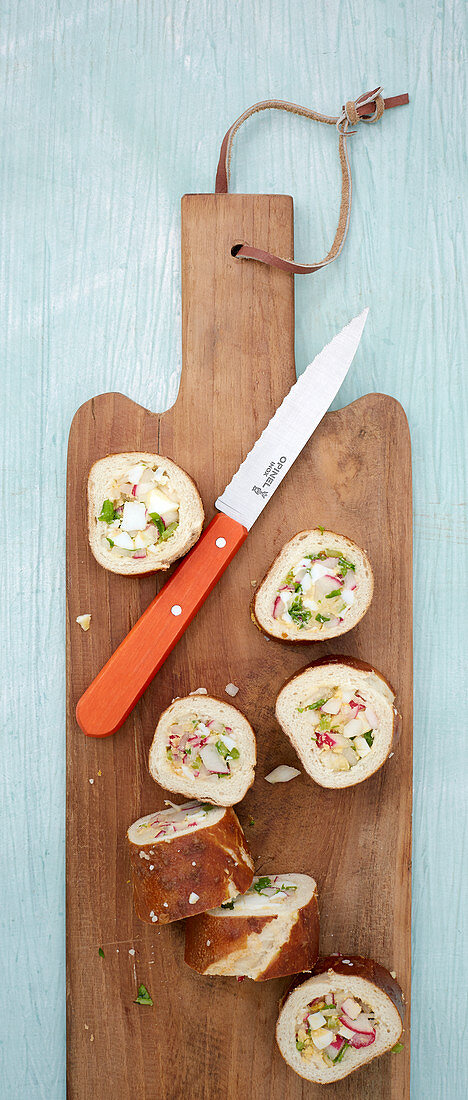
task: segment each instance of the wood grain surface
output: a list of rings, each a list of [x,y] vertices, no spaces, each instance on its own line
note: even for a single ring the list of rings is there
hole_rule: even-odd
[[[286,196],[186,196],[183,202],[182,251],[183,295],[183,375],[176,406],[163,416],[154,415],[119,394],[105,394],[83,405],[74,418],[69,440],[67,560],[67,921],[68,1087],[71,1100],[118,1094],[124,1100],[208,1100],[212,1097],[297,1100],[322,1096],[322,1090],[301,1080],[282,1062],[273,1037],[278,1000],[287,982],[252,983],[199,977],[183,964],[183,927],[148,928],[133,913],[125,832],[132,820],[161,806],[165,795],[148,776],[147,756],[158,714],[173,698],[201,686],[221,696],[229,680],[240,686],[236,702],[252,723],[258,735],[257,780],[238,811],[259,870],[310,872],[318,881],[322,928],[321,949],[366,953],[395,970],[409,1001],[410,961],[411,760],[412,694],[411,464],[409,434],[403,408],[391,398],[374,393],[327,415],[226,573],[122,729],[103,742],[85,738],[75,723],[74,707],[83,690],[153,596],[160,580],[118,577],[99,568],[87,547],[85,489],[90,464],[110,451],[154,449],[171,456],[195,477],[210,519],[213,502],[295,378],[293,347],[293,282],[287,274],[231,258],[231,246],[246,237],[292,256],[292,200]],[[404,727],[395,754],[381,771],[359,787],[338,792],[320,789],[304,774],[289,785],[268,786],[263,778],[277,763],[297,763],[294,752],[274,720],[274,699],[285,678],[312,659],[332,650],[333,643],[289,649],[261,637],[248,617],[252,583],[260,579],[279,547],[299,529],[319,524],[348,534],[369,552],[377,582],[372,606],[362,622],[340,641],[339,651],[371,662],[394,683]],[[405,1054],[387,1056],[326,1092],[332,1100],[402,1100],[409,1097],[409,1039],[405,1036]],[[133,1004],[139,982],[150,989],[154,1008]],[[77,614],[92,612],[91,630],[85,635],[75,623]]]

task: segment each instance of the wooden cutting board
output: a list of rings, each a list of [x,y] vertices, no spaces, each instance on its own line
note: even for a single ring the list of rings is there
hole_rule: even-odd
[[[324,1092],[296,1076],[281,1059],[274,1038],[278,1002],[288,980],[259,983],[196,976],[183,962],[183,926],[152,928],[138,921],[133,912],[125,831],[133,820],[162,806],[165,795],[147,772],[147,756],[158,716],[173,698],[202,686],[222,697],[228,681],[240,687],[235,701],[258,732],[257,780],[237,811],[261,873],[295,871],[313,874],[319,885],[322,952],[337,950],[371,955],[396,972],[410,1002],[410,894],[412,757],[412,536],[410,439],[404,411],[392,398],[374,393],[326,416],[228,570],[121,730],[107,740],[86,739],[75,722],[74,711],[79,696],[152,598],[161,580],[118,577],[99,568],[87,546],[85,492],[89,466],[109,451],[155,450],[178,461],[197,480],[209,520],[214,502],[295,379],[293,281],[288,274],[231,256],[231,246],[247,238],[283,255],[293,256],[293,207],[289,196],[191,195],[182,204],[183,373],[177,404],[159,417],[119,394],[102,394],[79,408],[71,427],[68,458],[67,557],[67,945],[68,1087],[71,1100],[119,1096],[120,1100],[313,1100]],[[268,786],[263,777],[278,763],[298,764],[294,752],[274,720],[274,702],[280,686],[291,673],[327,651],[355,655],[375,665],[393,682],[404,721],[399,745],[383,769],[359,787],[338,791],[321,790],[305,774],[286,785]],[[298,530],[320,524],[350,536],[368,551],[377,581],[372,606],[360,625],[337,642],[288,648],[261,637],[248,616],[252,590],[283,543]],[[404,1053],[388,1055],[326,1091],[330,1100],[403,1100],[409,1096],[409,1040],[406,1032]],[[134,1004],[140,982],[150,990],[154,1008]],[[74,620],[85,611],[92,614],[91,630],[84,634]]]

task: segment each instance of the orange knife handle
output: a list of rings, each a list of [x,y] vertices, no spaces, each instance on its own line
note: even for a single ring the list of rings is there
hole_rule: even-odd
[[[146,689],[247,537],[247,529],[223,513],[218,513],[206,528],[198,542],[180,564],[81,697],[76,708],[76,718],[85,735],[96,737],[109,736],[119,729]]]

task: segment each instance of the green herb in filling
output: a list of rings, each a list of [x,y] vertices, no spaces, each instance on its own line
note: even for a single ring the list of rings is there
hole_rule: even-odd
[[[175,531],[178,526],[178,522],[173,522],[166,527],[162,534],[160,534],[160,541],[167,541],[172,535]]]
[[[296,1047],[299,1052],[303,1051],[306,1045],[304,1041],[296,1040]]]
[[[111,538],[107,537],[106,537],[108,542],[111,549],[114,547],[114,542]]]
[[[109,524],[113,522],[117,515],[115,511],[112,502],[107,498],[103,503],[101,513],[98,520],[105,522]]]
[[[330,622],[330,617],[323,616],[320,613],[315,616],[315,620],[320,623]]]
[[[324,697],[311,704],[309,704],[304,707],[299,707],[297,708],[300,713],[306,710],[316,710],[320,708],[328,701],[328,697],[326,698]]]
[[[372,748],[374,738],[373,734],[373,730],[369,730],[362,735],[366,741],[370,748],[371,746]]]
[[[300,630],[301,629],[306,626],[311,617],[311,611],[303,606],[302,596],[297,596],[289,608],[289,614]]]
[[[264,889],[272,886],[271,879],[266,876],[259,878],[257,882],[253,884],[253,888],[258,894]]]
[[[158,513],[149,513],[150,518],[158,530],[160,538],[164,535],[165,527],[163,521]]]
[[[346,1050],[349,1046],[349,1043],[346,1039],[345,1042],[343,1046],[337,1056],[333,1059],[331,1059],[334,1065],[338,1064],[343,1058],[344,1054]]]
[[[331,599],[333,598],[341,595],[341,591],[340,589],[336,589],[326,595],[325,599]]]
[[[166,754],[168,759],[172,762],[173,760],[172,751],[170,747],[167,747],[166,750]]]
[[[233,910],[234,908],[234,900],[220,904],[222,909],[226,909]]]

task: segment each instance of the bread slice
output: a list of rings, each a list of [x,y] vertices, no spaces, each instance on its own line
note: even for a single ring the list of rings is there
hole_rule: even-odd
[[[254,732],[249,722],[233,705],[207,695],[191,695],[174,701],[161,715],[154,736],[149,755],[149,771],[156,782],[169,791],[205,800],[221,806],[230,806],[240,801],[254,781],[256,757],[256,741]]]
[[[325,641],[345,633],[358,623],[369,607],[373,592],[373,575],[370,563],[365,552],[345,536],[320,529],[298,532],[283,548],[255,592],[251,605],[251,616],[258,628],[269,637],[291,644]]]
[[[185,961],[193,969],[205,975],[246,976],[257,981],[288,975],[312,968],[318,956],[319,922],[316,883],[306,874],[288,874],[256,877],[248,891],[227,904],[204,913],[187,922],[185,933]]]
[[[126,575],[139,575],[165,570],[193,546],[201,534],[204,518],[203,505],[195,483],[188,474],[167,457],[147,452],[125,452],[111,455],[97,461],[91,469],[88,480],[88,534],[91,550],[98,563],[111,572]],[[110,511],[109,504],[120,508],[120,513],[109,523],[100,518],[105,500]],[[133,519],[124,513],[126,503],[133,509]],[[144,523],[139,529],[132,530],[130,523]],[[128,545],[118,547],[115,537]],[[148,494],[153,490],[153,508]],[[159,517],[151,521],[150,513]],[[162,514],[166,506],[166,522]],[[150,481],[150,470],[155,475]]]
[[[285,998],[278,1017],[276,1036],[280,1051],[287,1064],[301,1077],[320,1084],[328,1084],[339,1080],[393,1048],[401,1036],[404,1016],[403,994],[397,982],[385,968],[372,960],[356,956],[335,955],[317,960],[312,977],[299,978]],[[343,1033],[334,1039],[336,1032],[333,1028],[319,1027],[319,1014],[331,1023],[336,1018]],[[333,1004],[334,1008],[320,1008],[321,1005]],[[333,1064],[327,1053],[339,1060]],[[311,1041],[315,1034],[317,1043]],[[330,1049],[330,1041],[336,1044]]]
[[[348,787],[361,782],[377,771],[387,759],[400,727],[400,716],[394,704],[395,696],[394,690],[384,677],[371,666],[357,659],[335,656],[320,659],[292,676],[279,692],[276,703],[276,717],[282,729],[291,742],[308,774],[322,787],[335,788]],[[323,707],[315,705],[324,699]]]
[[[139,918],[148,923],[169,923],[195,914],[222,903],[248,889],[253,879],[253,862],[239,822],[232,808],[221,808],[192,801],[178,806],[169,803],[169,808],[145,816],[136,821],[127,832],[130,851],[135,909]]]

